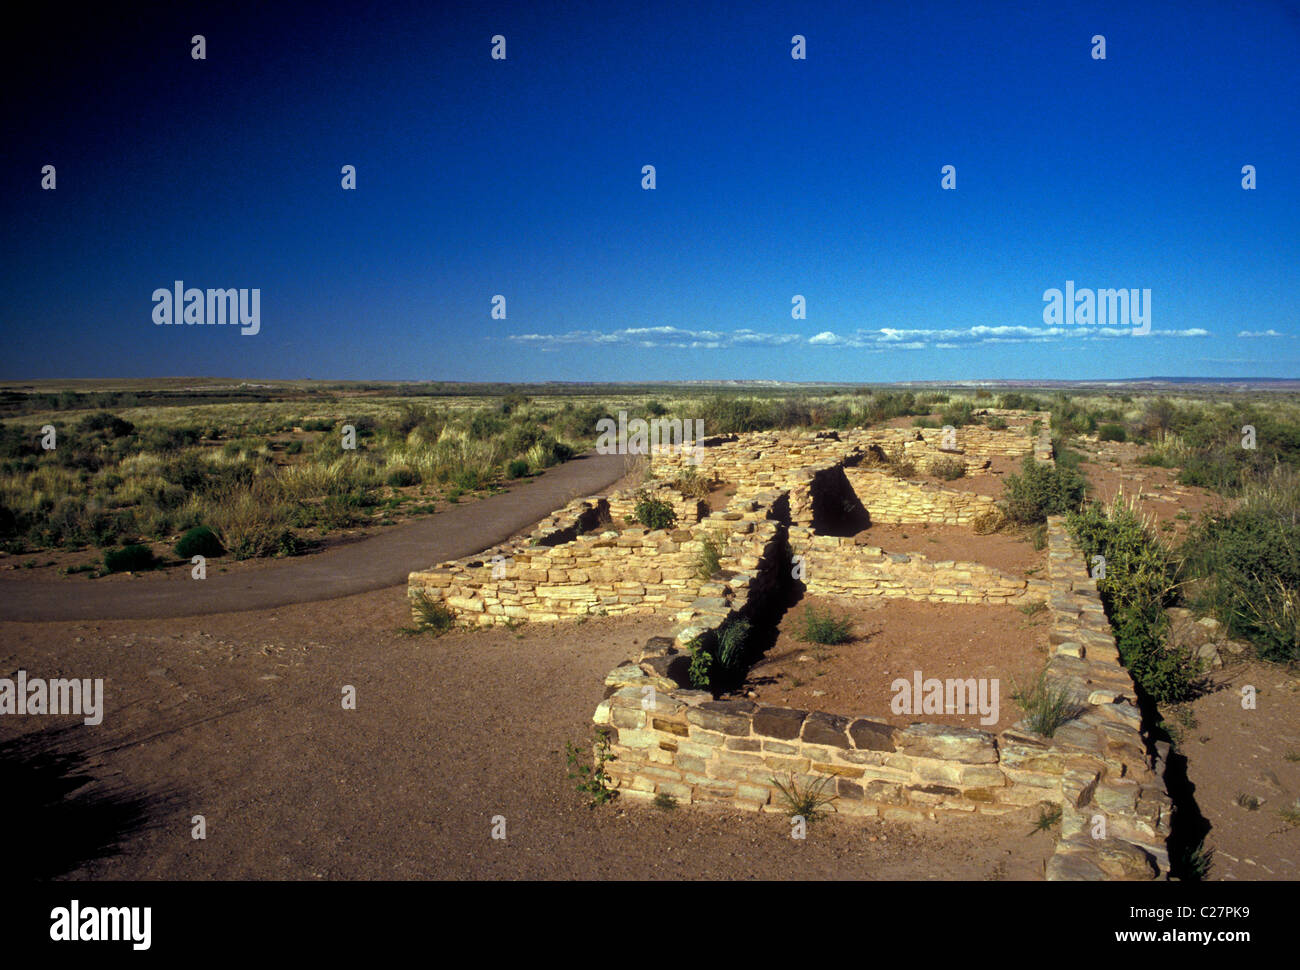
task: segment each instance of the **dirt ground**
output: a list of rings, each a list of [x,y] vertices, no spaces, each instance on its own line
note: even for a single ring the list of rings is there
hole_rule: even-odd
[[[784,818],[723,811],[658,809],[618,803],[590,810],[565,774],[564,742],[590,741],[604,673],[664,627],[660,621],[626,618],[594,619],[587,623],[455,633],[439,639],[403,636],[394,629],[406,616],[405,589],[395,588],[335,600],[270,610],[178,620],[0,624],[0,675],[105,677],[106,713],[102,726],[82,726],[76,717],[17,717],[0,720],[0,744],[17,733],[74,725],[66,734],[97,780],[77,793],[92,816],[110,792],[140,801],[147,817],[124,836],[116,855],[68,860],[74,878],[115,879],[681,879],[1037,879],[1052,848],[1049,834],[1029,835],[1032,817],[965,817],[914,825],[830,818],[813,826],[806,841],[792,840]],[[11,818],[40,794],[18,786],[7,792],[4,812]],[[25,833],[32,843],[50,843],[38,813]],[[207,839],[192,839],[193,815],[206,818]],[[506,818],[506,840],[491,839],[492,818]],[[341,707],[343,686],[356,687],[356,710]]]
[[[1248,662],[1228,666],[1215,675],[1216,690],[1179,709],[1162,710],[1162,716],[1181,739],[1177,749],[1185,755],[1195,803],[1210,826],[1205,843],[1213,852],[1210,880],[1294,880],[1300,877],[1300,672],[1277,665]],[[1255,709],[1243,708],[1242,688],[1249,685],[1256,689]]]
[[[776,643],[751,670],[744,689],[765,704],[877,718],[902,727],[915,721],[952,724],[995,732],[1010,726],[1022,716],[1011,696],[1013,683],[1029,682],[1047,661],[1047,611],[1028,616],[1016,607],[919,603],[898,599],[861,602],[824,597],[807,597],[784,615]],[[925,679],[973,678],[999,681],[996,722],[982,723],[981,714],[893,714],[891,709],[893,681],[901,677],[911,682],[917,669]],[[806,606],[850,621],[852,641],[837,645],[823,645],[801,641]]]
[[[931,562],[951,560],[980,563],[1020,578],[1030,574],[1042,576],[1046,561],[1045,550],[1034,550],[1032,543],[1017,532],[1007,531],[979,536],[966,527],[928,524],[901,525],[876,523],[854,536],[856,544],[878,547],[887,552],[924,555]]]

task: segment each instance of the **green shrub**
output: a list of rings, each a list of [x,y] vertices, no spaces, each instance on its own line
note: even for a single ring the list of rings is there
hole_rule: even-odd
[[[419,484],[420,476],[412,469],[402,466],[391,468],[385,479],[386,484],[391,487],[397,488],[413,486]]]
[[[1116,499],[1108,508],[1094,503],[1070,515],[1067,523],[1089,565],[1098,554],[1105,558],[1105,570],[1095,581],[1113,629],[1120,658],[1142,690],[1159,703],[1178,703],[1196,697],[1203,687],[1200,664],[1186,649],[1169,647],[1169,621],[1164,609],[1173,602],[1173,591],[1177,585],[1177,569],[1170,552],[1137,515],[1133,508]]]
[[[197,526],[186,531],[174,546],[175,554],[180,558],[188,560],[197,555],[208,557],[219,557],[225,553],[225,549],[216,534],[208,526]]]
[[[1290,469],[1280,469],[1267,480],[1247,486],[1236,509],[1224,515],[1206,517],[1189,534],[1182,549],[1189,575],[1199,581],[1194,606],[1219,617],[1231,635],[1251,640],[1262,659],[1277,661],[1300,661],[1300,541],[1300,475]]]
[[[1127,438],[1127,433],[1126,429],[1123,425],[1112,423],[1101,424],[1098,430],[1098,437],[1100,441],[1126,442]]]
[[[1049,515],[1060,514],[1076,509],[1083,497],[1085,485],[1083,478],[1074,470],[1037,462],[1032,455],[1026,455],[1020,473],[1008,475],[1004,484],[1003,506],[1008,517],[1018,524],[1026,525],[1044,522]]]
[[[528,461],[523,459],[516,459],[509,462],[506,471],[506,475],[508,479],[518,479],[527,475],[530,467]]]
[[[688,676],[692,689],[707,690],[711,688],[713,657],[711,652],[706,648],[702,637],[695,637],[689,645],[690,664],[688,670]]]
[[[114,573],[128,571],[136,572],[150,570],[157,567],[158,562],[152,551],[146,546],[138,544],[124,546],[119,549],[106,551],[104,555],[104,566],[107,573]]]
[[[799,636],[800,641],[829,645],[847,643],[851,638],[849,621],[832,615],[829,610],[822,612],[810,605],[804,609],[802,629]]]
[[[638,495],[632,516],[633,520],[653,530],[670,529],[676,524],[676,514],[669,502],[655,498],[648,493],[643,491]]]

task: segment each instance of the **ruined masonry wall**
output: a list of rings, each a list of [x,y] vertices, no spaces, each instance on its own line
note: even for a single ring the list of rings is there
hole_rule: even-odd
[[[1047,671],[1051,682],[1068,684],[1084,707],[1082,714],[1046,738],[1029,733],[1021,723],[996,735],[982,730],[921,723],[898,729],[876,719],[764,706],[745,700],[715,701],[708,692],[680,688],[685,640],[696,631],[682,631],[676,644],[663,637],[651,641],[638,661],[617,666],[606,678],[606,694],[592,720],[609,731],[614,759],[605,768],[623,797],[646,800],[668,794],[682,803],[714,803],[755,811],[787,813],[775,781],[793,780],[802,789],[825,780],[840,815],[915,820],[950,812],[1001,814],[1050,803],[1062,807],[1061,838],[1045,872],[1048,879],[1151,879],[1168,873],[1167,841],[1172,803],[1162,782],[1163,754],[1149,758],[1129,674],[1117,661],[1113,639],[1098,596],[1058,517],[1049,523],[1050,589],[1054,654]],[[1105,838],[1091,837],[1099,816],[1106,826]]]

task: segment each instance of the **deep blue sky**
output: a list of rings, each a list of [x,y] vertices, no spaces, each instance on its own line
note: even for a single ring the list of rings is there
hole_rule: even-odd
[[[1085,3],[857,3],[581,4],[418,3],[313,5],[309,14],[270,4],[216,14],[201,4],[42,14],[11,31],[1,161],[3,379],[191,375],[273,378],[522,380],[1107,378],[1150,375],[1300,377],[1300,7],[1295,2]],[[1043,290],[1066,285],[1151,289],[1151,335],[1114,335],[1074,325],[1045,333]],[[188,286],[261,288],[261,332],[153,325],[151,293],[180,279]],[[41,191],[40,168],[57,165],[58,189]],[[342,165],[357,166],[358,190],[340,189]],[[206,36],[207,60],[190,59],[190,35]],[[956,166],[957,191],[940,190],[940,168]],[[807,36],[807,60],[790,58],[792,35]],[[492,295],[507,297],[507,320],[490,319]],[[657,166],[657,189],[641,189],[641,165]],[[488,56],[496,33],[507,37],[506,61]],[[1257,166],[1258,189],[1241,189],[1244,164]],[[791,319],[792,295],[807,298],[808,319]],[[1105,35],[1107,60],[1091,59],[1092,35]]]

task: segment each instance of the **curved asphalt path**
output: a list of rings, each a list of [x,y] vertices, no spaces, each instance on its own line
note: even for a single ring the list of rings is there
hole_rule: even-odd
[[[533,480],[510,487],[510,491],[443,511],[423,520],[391,527],[372,537],[303,558],[289,559],[243,575],[212,573],[203,581],[192,580],[186,568],[167,581],[110,584],[8,581],[0,582],[0,620],[33,622],[73,620],[162,618],[257,610],[304,602],[313,602],[405,584],[410,571],[428,568],[439,562],[473,555],[541,520],[574,498],[602,491],[625,475],[625,456],[592,453],[552,468]]]

